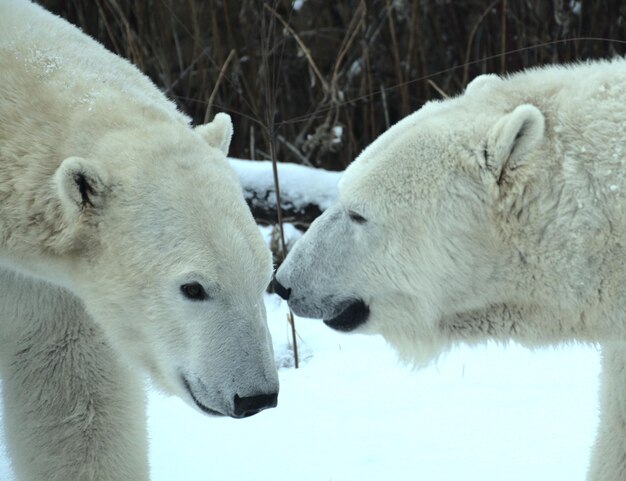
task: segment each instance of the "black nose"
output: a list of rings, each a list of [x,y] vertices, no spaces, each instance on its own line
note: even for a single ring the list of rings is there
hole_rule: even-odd
[[[273,283],[273,288],[275,293],[285,300],[289,300],[289,299],[291,292],[291,288],[285,288],[274,276]]]
[[[272,394],[267,394],[248,397],[240,397],[236,394],[234,397],[234,417],[239,418],[249,417],[265,409],[277,407],[277,393]]]

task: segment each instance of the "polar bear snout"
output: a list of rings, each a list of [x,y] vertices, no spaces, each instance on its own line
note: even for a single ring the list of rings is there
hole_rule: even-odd
[[[323,318],[324,323],[332,329],[343,332],[351,332],[366,323],[369,317],[370,310],[368,305],[361,299],[350,299],[339,302],[332,296],[325,297],[322,308],[315,305],[310,305],[307,301],[306,297],[292,298],[292,288],[287,288],[274,277],[272,284],[275,293],[288,302],[290,307],[296,314],[306,317]]]
[[[230,395],[222,390],[200,380],[182,376],[182,381],[187,392],[196,407],[204,413],[214,416],[227,416],[238,419],[252,416],[266,409],[276,408],[278,399],[278,383],[268,379],[268,385],[264,387],[259,386],[252,390],[253,395],[240,395],[236,393]]]

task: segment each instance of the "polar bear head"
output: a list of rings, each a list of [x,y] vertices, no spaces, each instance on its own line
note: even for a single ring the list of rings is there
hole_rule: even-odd
[[[100,324],[116,348],[130,360],[146,369],[155,383],[165,391],[177,394],[206,413],[244,417],[276,404],[278,382],[262,297],[271,277],[271,257],[244,201],[238,180],[225,159],[233,128],[230,119],[226,114],[218,114],[212,123],[194,129],[168,121],[110,130],[83,155],[66,157],[55,173],[54,182],[63,217],[65,235],[73,247],[59,262],[70,267],[67,284],[79,297],[94,320]]]
[[[481,79],[463,96],[445,101],[429,103],[391,128],[366,149],[347,169],[340,181],[338,200],[318,218],[296,244],[275,275],[275,287],[297,315],[324,319],[326,324],[337,330],[381,333],[404,354],[419,362],[431,359],[442,347],[441,321],[447,317],[500,301],[512,293],[498,291],[492,278],[515,268],[506,265],[515,256],[505,241],[501,218],[505,210],[516,202],[538,163],[544,143],[544,116],[538,108],[523,102],[513,105],[490,97],[489,84],[501,81],[495,77]]]

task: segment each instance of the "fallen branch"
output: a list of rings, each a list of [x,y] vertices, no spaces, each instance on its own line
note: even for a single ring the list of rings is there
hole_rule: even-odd
[[[282,220],[305,228],[327,208],[331,205],[337,196],[337,183],[342,173],[328,171],[300,165],[287,163],[278,163],[278,171],[281,182],[280,191]],[[245,197],[257,222],[261,224],[274,224],[278,222],[276,211],[276,199],[272,163],[268,161],[253,161],[234,159],[230,159],[231,166],[235,169],[242,185]]]

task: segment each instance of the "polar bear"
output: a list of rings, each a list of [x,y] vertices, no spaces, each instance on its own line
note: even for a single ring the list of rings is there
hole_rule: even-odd
[[[229,116],[219,113],[210,124],[191,128],[188,119],[134,66],[109,52],[70,24],[26,0],[0,0],[0,372],[2,376],[7,442],[18,479],[32,481],[139,481],[148,479],[144,395],[138,367],[149,374],[154,384],[205,413],[243,418],[276,405],[279,387],[262,296],[272,276],[271,256],[244,201],[238,180],[225,159],[233,129]]]
[[[603,347],[602,420],[589,474],[590,481],[626,479],[626,228],[626,60],[618,59],[524,71],[505,78],[489,75],[476,78],[459,97],[429,103],[388,130],[361,153],[340,178],[338,201],[314,222],[275,274],[275,289],[299,316],[322,318],[332,329],[380,333],[403,355],[419,362],[430,360],[454,343],[515,340],[530,347],[572,341],[600,343]]]

